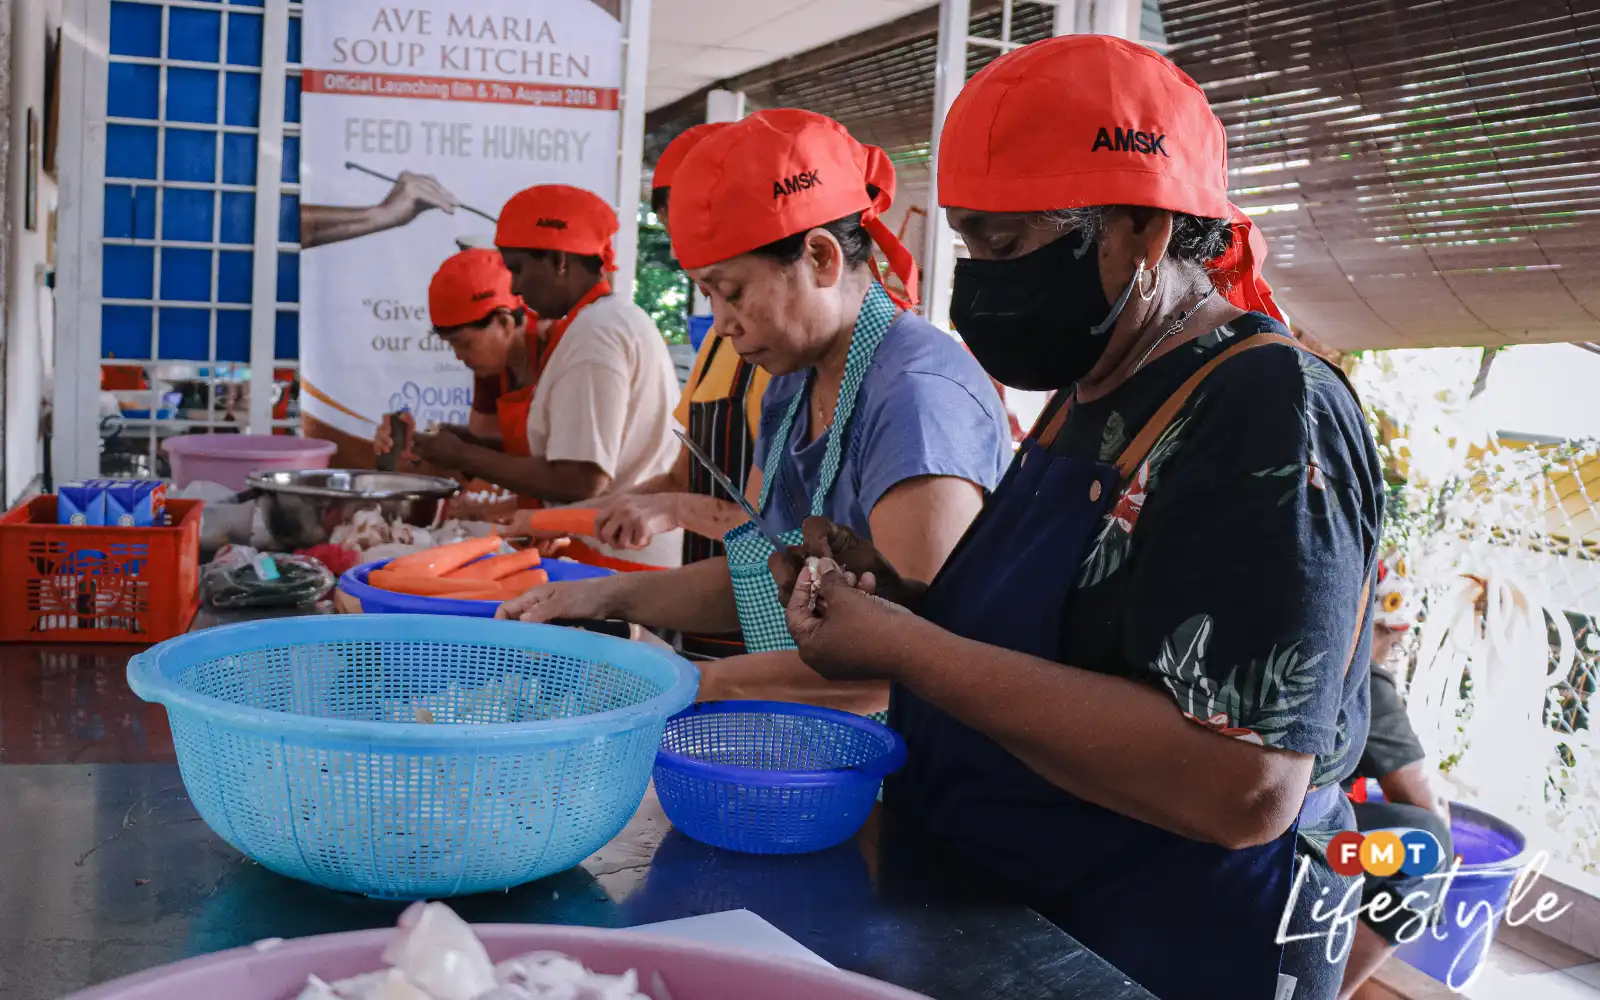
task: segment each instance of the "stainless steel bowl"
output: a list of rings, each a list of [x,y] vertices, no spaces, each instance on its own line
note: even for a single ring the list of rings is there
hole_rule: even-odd
[[[461,487],[453,480],[419,475],[352,470],[309,470],[254,473],[247,478],[250,489],[259,493],[266,526],[274,541],[286,549],[301,549],[328,541],[334,529],[351,521],[357,512],[376,508],[387,521],[400,520],[419,527],[430,527],[440,519],[444,502],[458,493]]]

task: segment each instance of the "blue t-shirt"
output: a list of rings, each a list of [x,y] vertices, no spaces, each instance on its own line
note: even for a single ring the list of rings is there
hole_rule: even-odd
[[[999,398],[985,372],[958,342],[911,312],[902,312],[888,329],[861,384],[837,481],[824,506],[824,516],[870,539],[869,513],[886,492],[909,478],[945,475],[970,481],[991,492],[1012,456],[1008,421]],[[777,473],[764,468],[771,444],[796,393],[805,390],[807,370],[773,378],[764,394],[755,457],[773,486],[766,514],[770,525],[780,533],[799,527],[810,512],[811,498],[819,482],[828,433],[809,441],[809,406],[801,404]]]

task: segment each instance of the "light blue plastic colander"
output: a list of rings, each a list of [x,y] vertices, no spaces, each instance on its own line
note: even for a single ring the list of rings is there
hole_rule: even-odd
[[[202,818],[223,840],[275,872],[331,888],[389,898],[433,898],[508,888],[569,868],[619,833],[644,797],[666,719],[693,701],[699,674],[690,663],[656,648],[583,631],[511,622],[423,615],[357,615],[281,619],[215,628],[163,642],[130,661],[127,680],[137,696],[167,707],[183,783]]]

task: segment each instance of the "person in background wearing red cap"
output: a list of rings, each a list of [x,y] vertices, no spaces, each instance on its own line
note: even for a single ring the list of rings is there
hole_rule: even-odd
[[[434,333],[451,348],[457,359],[474,373],[475,383],[472,409],[467,426],[446,428],[455,437],[484,447],[524,456],[528,455],[525,432],[527,400],[531,393],[533,355],[530,320],[522,300],[512,292],[510,276],[496,251],[472,248],[448,258],[435,273],[429,287],[429,311]],[[384,455],[396,447],[386,415],[373,441],[375,455]],[[415,429],[409,413],[402,415],[408,428]]]
[[[702,465],[692,460],[687,449],[681,449],[672,470],[602,504],[596,521],[599,539],[623,550],[643,548],[660,532],[683,528],[683,564],[723,555],[722,536],[746,520],[743,510],[727,495]],[[675,419],[737,487],[744,488],[752,467],[763,394],[770,377],[765,370],[742,359],[713,329],[705,335],[674,413]],[[652,210],[667,227],[671,184],[688,153],[727,123],[709,123],[692,127],[670,141],[656,164],[652,180]],[[738,654],[743,648],[736,633],[730,636],[683,635],[682,646],[687,653],[719,657]]]
[[[449,431],[417,438],[416,452],[427,461],[487,481],[547,505],[571,505],[627,489],[668,472],[680,446],[672,434],[672,407],[679,385],[664,341],[648,315],[631,301],[613,294],[605,275],[615,269],[612,240],[619,226],[613,209],[594,193],[565,185],[539,185],[516,194],[500,212],[495,240],[519,298],[541,318],[552,318],[534,352],[523,425],[524,455],[475,446]],[[593,564],[624,569],[671,567],[681,564],[681,533],[668,531],[637,553],[622,553],[577,539],[563,553]]]
[[[674,254],[711,300],[718,333],[745,360],[770,371],[747,494],[768,528],[795,545],[807,514],[825,514],[873,540],[898,562],[930,576],[936,572],[998,479],[1010,450],[1004,412],[982,369],[959,344],[894,301],[873,273],[872,245],[882,250],[912,297],[916,292],[914,262],[880,219],[894,193],[894,169],[880,149],[859,145],[836,121],[807,112],[783,109],[761,112],[717,131],[690,153],[674,181],[669,209]],[[535,589],[501,608],[501,615],[530,621],[617,617],[641,625],[698,633],[738,630],[749,653],[704,665],[700,697],[758,696],[823,703],[867,713],[884,708],[888,691],[882,682],[829,684],[798,661],[767,562],[774,549],[754,524],[745,523],[725,536],[726,554],[667,574],[636,575]]]
[[[891,680],[890,724],[906,739],[908,764],[885,783],[884,805],[941,838],[1162,1000],[1229,998],[1331,1000],[1337,995],[1357,899],[1322,854],[1330,837],[1354,824],[1339,783],[1355,768],[1367,731],[1370,592],[1384,507],[1380,463],[1360,405],[1337,370],[1301,347],[1269,312],[1248,236],[1230,223],[1224,130],[1195,82],[1151,49],[1107,35],[1071,35],[1035,43],[998,58],[970,80],[952,106],[939,143],[938,194],[971,256],[956,263],[952,321],[984,369],[1007,386],[1056,393],[1001,485],[937,577],[901,566],[882,546],[820,519],[806,523],[806,546],[773,562],[788,591],[788,624],[804,662],[834,681]]]

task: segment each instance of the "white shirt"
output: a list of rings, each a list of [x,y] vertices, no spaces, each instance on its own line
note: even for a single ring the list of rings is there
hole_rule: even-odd
[[[527,425],[530,453],[550,461],[590,462],[612,478],[607,493],[623,491],[671,470],[681,446],[673,434],[673,411],[679,392],[675,369],[663,338],[648,315],[631,301],[614,294],[596,300],[578,313],[549,359],[532,398]],[[644,550],[614,550],[588,538],[587,543],[610,556],[656,566],[674,567],[681,564],[682,530],[657,535]]]

